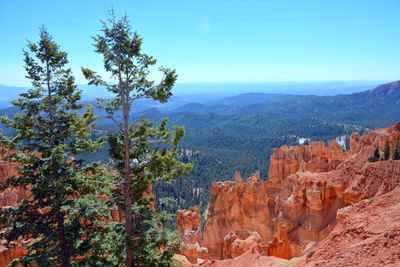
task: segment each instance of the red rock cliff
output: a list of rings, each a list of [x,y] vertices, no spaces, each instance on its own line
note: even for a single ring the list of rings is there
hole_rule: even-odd
[[[188,260],[192,262],[196,262],[198,258],[206,258],[208,253],[208,249],[206,248],[200,247],[201,235],[201,218],[199,213],[200,209],[197,205],[187,210],[181,210],[177,212],[177,229],[180,239],[184,245],[180,248],[180,253],[186,256]]]
[[[209,208],[207,214],[207,221],[201,238],[196,238],[201,246],[208,248],[208,259],[222,259],[231,258],[251,251],[287,259],[302,255],[310,242],[323,240],[332,230],[336,224],[336,216],[338,209],[370,197],[382,195],[398,187],[400,182],[400,161],[385,161],[368,163],[367,158],[378,143],[383,148],[384,143],[388,140],[392,148],[400,138],[400,123],[388,128],[375,130],[364,136],[352,134],[350,152],[343,152],[341,147],[334,141],[327,147],[321,142],[314,142],[307,146],[283,147],[274,150],[271,160],[269,179],[267,182],[260,179],[258,174],[252,176],[244,183],[238,174],[234,175],[236,182],[213,183]]]
[[[12,188],[10,187],[0,193],[0,208],[14,206],[24,199],[28,198],[30,193],[29,190],[25,190],[20,188]],[[8,265],[13,259],[25,255],[24,242],[16,243],[14,248],[8,250],[0,239],[0,267],[4,267]],[[6,151],[0,155],[0,183],[5,182],[8,178],[18,174],[17,169],[19,164],[6,161],[2,160],[16,151]]]
[[[27,198],[29,195],[29,191],[18,188],[8,188],[0,193],[0,207],[10,206],[14,206],[22,200]],[[0,183],[5,182],[7,178],[17,175],[17,170],[18,164],[5,161],[3,159],[13,153],[16,153],[13,151],[6,151],[0,155]]]
[[[286,178],[291,174],[298,172],[300,170],[314,172],[326,172],[334,169],[352,153],[343,152],[343,148],[333,140],[329,146],[325,146],[324,142],[320,142],[312,142],[306,146],[283,146],[279,148],[275,148],[273,153],[270,158],[271,160],[268,180],[271,182],[280,182]]]
[[[394,267],[400,266],[400,254],[399,250],[400,238],[400,226],[399,222],[400,218],[400,187],[388,193],[374,198],[364,200],[354,205],[343,208],[338,211],[337,220],[337,225],[329,235],[317,246],[306,255],[302,257],[293,264],[294,267],[339,266],[345,267],[360,266],[389,266]]]

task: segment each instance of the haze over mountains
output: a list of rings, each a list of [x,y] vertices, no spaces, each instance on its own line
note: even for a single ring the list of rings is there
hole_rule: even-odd
[[[213,113],[225,115],[232,114],[252,115],[250,114],[267,115],[278,118],[296,119],[313,118],[319,118],[360,124],[369,127],[383,127],[395,123],[400,117],[400,81],[380,85],[375,88],[361,92],[350,94],[346,94],[331,96],[263,94],[261,93],[253,94],[246,94],[224,99],[213,103],[213,105],[204,105],[197,103],[188,104],[177,109],[175,112],[190,112],[200,114]]]
[[[208,105],[215,104],[219,104],[219,100],[247,93],[281,94],[302,95],[333,95],[357,92],[369,89],[383,83],[380,81],[336,81],[332,82],[277,82],[255,83],[177,83],[173,89],[174,96],[165,104],[160,104],[154,101],[142,101],[138,106],[139,111],[145,110],[140,106],[145,106],[148,108],[158,108],[162,110],[170,110],[175,109],[182,105],[195,102]],[[0,109],[11,106],[10,101],[17,98],[19,94],[24,92],[30,87],[22,87],[8,86],[0,84]],[[107,98],[112,96],[104,87],[98,87],[86,85],[77,86],[82,90],[82,99],[85,101],[92,101],[99,97]]]
[[[213,113],[221,115],[267,115],[277,118],[295,119],[314,118],[326,119],[360,124],[369,127],[382,127],[395,123],[400,114],[399,104],[400,92],[400,82],[387,83],[379,86],[374,82],[335,82],[309,83],[281,83],[247,84],[178,84],[175,89],[175,93],[165,105],[149,99],[144,99],[134,104],[132,113],[138,113],[142,112],[151,113],[157,110],[167,114],[186,112],[198,114],[204,114]],[[24,92],[28,88],[0,86],[0,91],[5,92],[0,99],[0,112],[5,115],[10,115],[17,111],[11,106],[11,100],[16,99],[20,93]],[[78,86],[82,89],[83,101],[95,105],[97,97],[110,97],[109,93],[104,87],[84,86]],[[98,115],[104,115],[100,110]]]

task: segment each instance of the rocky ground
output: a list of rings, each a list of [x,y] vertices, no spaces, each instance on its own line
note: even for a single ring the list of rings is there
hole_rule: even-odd
[[[340,209],[337,216],[337,224],[327,237],[319,243],[315,249],[309,252],[309,256],[304,256],[293,266],[363,266],[367,267],[384,266],[400,266],[400,188],[396,188],[395,190],[383,195],[361,201],[356,204]]]

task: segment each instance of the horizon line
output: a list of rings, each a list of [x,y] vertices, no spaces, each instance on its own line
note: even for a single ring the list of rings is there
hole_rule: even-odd
[[[353,79],[323,80],[287,80],[265,81],[202,81],[182,82],[178,82],[174,85],[181,84],[274,84],[278,84],[309,83],[322,83],[345,82],[361,82],[378,83],[376,82],[388,83],[398,81],[400,80],[400,79],[395,79],[387,80],[389,79],[381,80],[367,80],[357,79],[351,80]],[[29,85],[8,85],[1,83],[0,84],[1,87],[12,87],[21,88],[32,87]],[[84,86],[89,85],[84,83],[77,83],[76,86]]]

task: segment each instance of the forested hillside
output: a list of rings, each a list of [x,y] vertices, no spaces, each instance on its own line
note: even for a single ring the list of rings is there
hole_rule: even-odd
[[[173,214],[178,209],[187,208],[194,205],[200,205],[204,210],[209,200],[209,192],[212,182],[231,180],[235,171],[240,171],[244,178],[259,170],[262,178],[266,180],[268,173],[269,157],[275,147],[279,147],[283,145],[298,145],[301,138],[307,138],[311,140],[322,140],[327,141],[345,135],[349,135],[353,132],[364,133],[370,129],[356,124],[337,122],[330,120],[311,118],[303,118],[296,112],[292,112],[293,119],[272,117],[264,114],[227,114],[223,115],[214,113],[196,114],[192,112],[185,112],[163,113],[154,108],[132,116],[131,122],[137,122],[143,117],[159,123],[165,117],[169,118],[169,126],[185,126],[186,134],[180,145],[180,156],[182,161],[193,163],[193,170],[172,184],[158,183],[153,189],[156,196],[157,206]],[[111,120],[105,118],[103,113],[97,112],[98,118],[96,122],[96,127],[93,134],[95,138],[105,136],[109,133],[115,131],[115,126]],[[99,151],[82,156],[88,162],[98,161],[109,163],[108,151],[109,147],[107,145]],[[0,112],[9,116],[16,112],[14,107]],[[232,98],[230,107],[237,108],[237,98]],[[269,101],[279,101],[281,96],[270,97]],[[310,109],[307,105],[303,103],[302,110]]]
[[[194,205],[200,205],[204,210],[209,200],[209,192],[212,182],[232,180],[235,171],[240,171],[244,178],[255,172],[260,171],[262,179],[266,179],[268,174],[269,157],[274,148],[284,145],[298,145],[301,138],[308,138],[312,140],[321,140],[328,141],[340,136],[349,135],[353,132],[364,133],[370,129],[352,124],[336,122],[319,119],[288,119],[276,118],[266,115],[241,115],[197,114],[186,112],[168,114],[152,109],[134,116],[132,121],[138,121],[142,117],[158,122],[168,116],[170,126],[176,125],[185,127],[186,134],[180,145],[180,156],[182,161],[193,163],[193,170],[188,174],[183,176],[172,184],[158,183],[153,189],[156,196],[157,206],[173,214],[178,209],[187,208]],[[106,119],[98,119],[96,134],[100,136],[114,129]],[[107,164],[106,152],[107,146],[95,154],[84,156],[88,161],[101,160]]]
[[[400,117],[400,81],[384,84],[366,91],[351,94],[331,96],[299,95],[271,95],[270,98],[264,99],[255,94],[250,102],[248,94],[245,103],[253,103],[244,106],[232,101],[222,102],[211,105],[188,104],[176,110],[177,112],[184,111],[189,111],[194,113],[205,114],[207,113],[251,115],[258,114],[269,115],[276,118],[299,119],[312,118],[316,118],[339,121],[357,124],[372,128],[379,127],[384,127],[396,123]]]
[[[173,214],[178,209],[199,205],[205,210],[208,200],[211,182],[231,180],[235,171],[240,171],[244,178],[256,171],[260,171],[262,179],[266,179],[268,173],[269,157],[275,147],[300,144],[300,139],[309,140],[329,140],[356,132],[364,133],[373,127],[386,126],[396,122],[400,116],[400,82],[396,82],[380,86],[374,89],[355,94],[332,96],[301,96],[270,94],[247,94],[213,101],[206,105],[195,103],[185,105],[172,112],[162,112],[154,108],[138,113],[145,108],[144,103],[134,107],[131,122],[137,122],[143,117],[159,123],[165,117],[169,117],[169,126],[185,126],[186,134],[180,146],[180,156],[182,161],[193,163],[193,170],[172,184],[158,183],[153,189],[156,196],[157,206]],[[96,110],[99,117],[93,135],[97,138],[115,130],[115,126],[111,120],[105,118],[102,110]],[[109,148],[106,146],[98,151],[82,157],[88,162],[99,161],[110,164],[107,152]],[[0,113],[10,116],[18,111],[14,108],[0,111]],[[6,133],[13,134],[4,129]]]
[[[274,119],[267,116],[241,116],[237,115],[231,116],[217,116],[213,115],[213,119],[208,118],[209,126],[198,127],[195,122],[202,120],[195,116],[191,123],[185,123],[186,135],[182,142],[182,148],[181,155],[183,160],[193,164],[192,171],[178,180],[173,184],[159,184],[153,189],[157,197],[157,203],[161,205],[164,209],[174,213],[177,208],[187,208],[194,205],[201,205],[204,209],[209,200],[209,191],[212,182],[232,180],[235,171],[240,171],[246,179],[253,172],[260,171],[262,179],[267,179],[269,163],[269,157],[275,148],[284,145],[299,145],[299,138],[308,138],[312,140],[321,140],[328,141],[343,135],[349,135],[353,132],[364,132],[369,129],[348,124],[336,123],[318,119],[308,120],[298,120]],[[170,121],[171,125],[178,124],[183,121],[171,116]],[[189,118],[190,114],[179,114]]]

